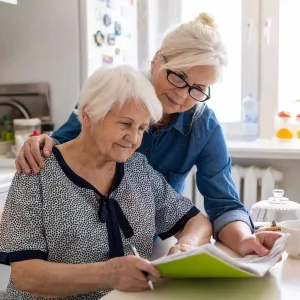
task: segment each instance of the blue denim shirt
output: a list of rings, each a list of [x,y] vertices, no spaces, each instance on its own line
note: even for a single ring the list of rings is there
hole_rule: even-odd
[[[218,232],[225,226],[231,222],[236,221],[242,221],[248,224],[253,233],[254,228],[253,224],[245,208],[239,199],[231,175],[231,160],[228,155],[227,148],[220,124],[217,120],[213,111],[204,104],[195,114],[196,106],[186,112],[175,114],[171,122],[154,133],[151,129],[145,133],[140,147],[137,151],[144,154],[153,168],[163,174],[170,185],[179,193],[183,192],[185,184],[185,179],[193,166],[197,167],[196,179],[198,188],[204,199],[204,207],[213,225],[214,233],[214,237],[217,237]],[[58,143],[64,143],[77,137],[81,130],[81,125],[78,120],[76,115],[72,113],[67,122],[61,127],[53,133],[52,138]]]

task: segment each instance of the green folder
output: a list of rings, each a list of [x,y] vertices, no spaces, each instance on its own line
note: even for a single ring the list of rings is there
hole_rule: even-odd
[[[267,256],[261,257],[254,255],[250,255],[243,258],[233,258],[216,246],[212,244],[206,244],[198,248],[182,253],[178,253],[160,258],[151,262],[159,271],[162,277],[171,278],[245,278],[262,277],[268,272],[270,268],[276,264],[281,256],[286,246],[288,237],[290,235],[283,235],[282,237],[278,238]]]
[[[255,275],[233,266],[207,253],[199,253],[198,255],[186,257],[182,259],[156,265],[156,267],[159,271],[162,277],[169,278],[236,278],[257,277]]]

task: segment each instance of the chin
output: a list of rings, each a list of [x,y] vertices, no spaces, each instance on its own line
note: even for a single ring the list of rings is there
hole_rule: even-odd
[[[132,156],[127,154],[126,155],[122,155],[118,154],[120,155],[114,155],[112,158],[112,160],[118,163],[124,163]]]

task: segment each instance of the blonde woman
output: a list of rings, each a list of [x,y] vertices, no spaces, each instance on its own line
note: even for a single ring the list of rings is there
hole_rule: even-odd
[[[214,236],[238,253],[244,255],[254,252],[260,255],[267,255],[270,244],[259,235],[253,235],[254,227],[250,218],[245,208],[239,199],[231,175],[231,160],[227,153],[227,149],[221,127],[214,113],[206,104],[214,100],[209,88],[221,78],[222,70],[227,65],[227,56],[225,47],[213,20],[209,15],[202,13],[193,21],[181,25],[167,34],[152,61],[149,78],[163,107],[163,117],[158,124],[151,125],[149,131],[145,133],[140,147],[137,151],[143,153],[147,158],[150,165],[162,174],[170,185],[179,193],[183,192],[185,180],[192,167],[197,166],[197,186],[204,199],[205,209],[213,226]],[[81,130],[81,125],[78,121],[76,115],[72,113],[68,121],[50,137],[44,135],[32,138],[26,142],[16,162],[18,172],[30,173],[31,167],[36,174],[44,165],[40,152],[40,146],[46,156],[50,155],[53,145],[64,143],[77,137]]]

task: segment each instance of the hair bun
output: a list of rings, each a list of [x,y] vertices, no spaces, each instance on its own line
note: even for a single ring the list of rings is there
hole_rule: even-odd
[[[201,22],[201,23],[209,26],[213,28],[215,27],[215,23],[213,17],[210,15],[206,13],[201,13],[195,18],[194,22]]]

